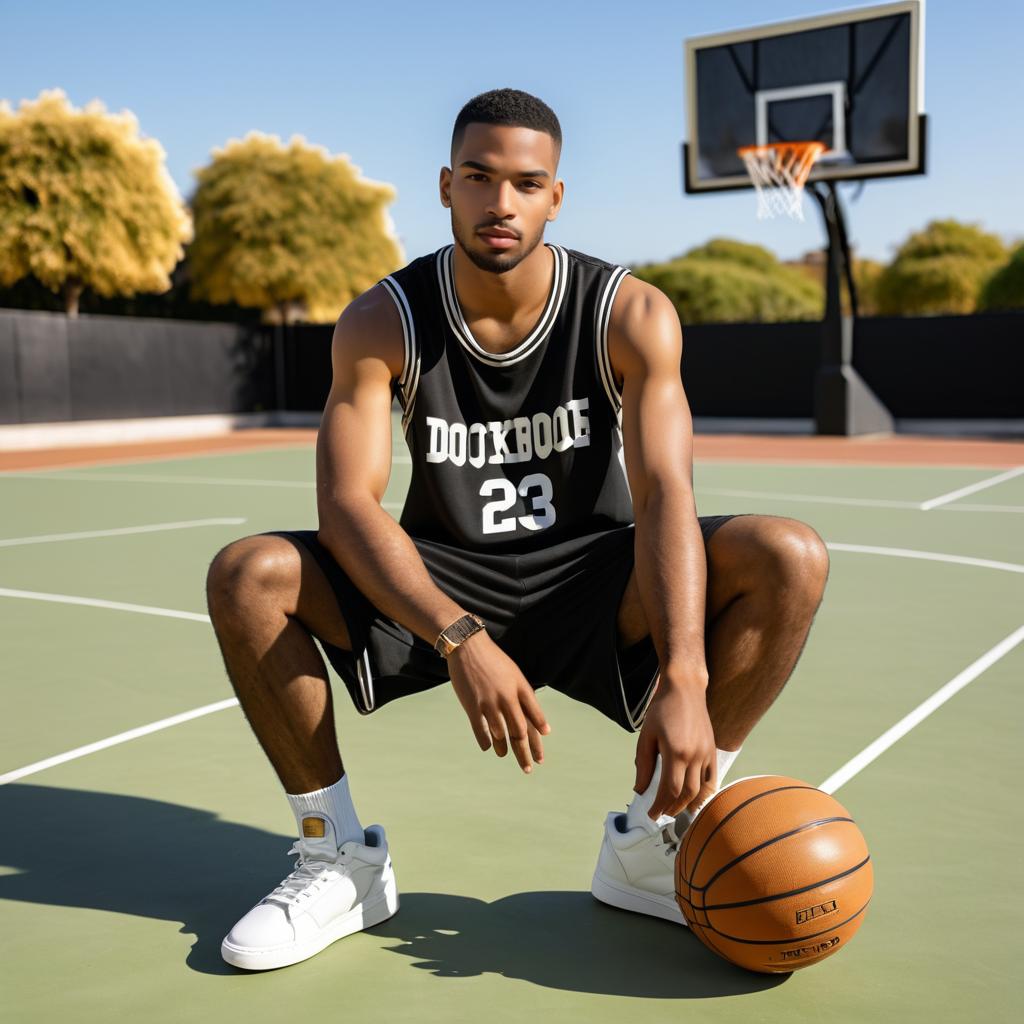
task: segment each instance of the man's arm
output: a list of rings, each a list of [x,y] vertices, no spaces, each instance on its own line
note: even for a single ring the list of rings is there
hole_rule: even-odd
[[[708,675],[704,646],[707,561],[692,490],[692,422],[680,375],[682,340],[677,313],[668,298],[654,287],[633,278],[625,278],[616,297],[609,325],[609,352],[614,370],[621,376],[623,441],[636,525],[635,571],[640,598],[660,662],[660,680],[638,740],[636,790],[641,793],[649,785],[659,750],[662,755],[662,781],[649,813],[653,819],[660,813],[676,814],[686,806],[695,806],[715,784],[715,741],[706,706]]]
[[[388,294],[378,285],[350,304],[337,323],[332,344],[333,381],[320,426],[317,443],[317,497],[320,540],[360,590],[378,609],[433,645],[441,631],[467,612],[435,585],[410,537],[380,504],[390,477],[392,380],[401,374],[404,349],[398,312]],[[543,759],[539,732],[550,731],[527,680],[484,631],[462,643],[448,659],[450,676],[482,750],[493,746],[498,757],[507,754],[506,727],[517,761],[528,772],[531,758]]]

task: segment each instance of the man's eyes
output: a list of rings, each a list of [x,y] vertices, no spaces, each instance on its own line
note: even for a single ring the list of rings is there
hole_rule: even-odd
[[[520,187],[532,190],[530,191],[544,188],[539,182],[532,180],[526,180],[519,183]],[[466,176],[466,180],[486,182],[490,179],[482,173],[474,173]]]

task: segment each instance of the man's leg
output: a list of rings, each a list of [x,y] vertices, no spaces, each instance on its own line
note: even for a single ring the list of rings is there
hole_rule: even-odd
[[[343,773],[334,724],[331,689],[326,668],[312,634],[348,651],[352,648],[348,633],[327,578],[309,553],[281,537],[253,536],[233,543],[220,552],[211,564],[207,584],[209,611],[231,681],[243,710],[287,793],[304,793],[325,787],[336,781]]]
[[[705,650],[709,674],[708,709],[718,748],[729,751],[737,750],[777,697],[795,667],[824,591],[829,565],[828,551],[816,532],[804,523],[781,517],[745,514],[725,523],[709,538],[706,549],[708,566]],[[649,633],[633,571],[623,597],[618,619],[620,641],[624,647],[637,642]]]
[[[304,960],[338,939],[389,918],[398,908],[398,896],[385,835],[380,826],[361,827],[352,804],[336,740],[331,690],[324,662],[313,640],[314,634],[330,644],[350,651],[351,642],[333,590],[315,559],[303,546],[276,536],[255,536],[233,543],[216,556],[208,574],[208,604],[228,673],[247,718],[285,788],[301,837],[293,851],[300,853],[295,871],[237,922],[222,942],[222,955],[230,964],[247,969],[271,969]]]
[[[745,738],[775,700],[796,664],[824,590],[828,569],[828,554],[817,533],[803,523],[778,517],[744,516],[727,521],[707,541],[708,578],[705,641],[709,680],[707,703],[718,750],[719,782]],[[605,820],[605,834],[591,886],[594,897],[613,906],[686,924],[674,895],[673,860],[679,836],[692,819],[686,811],[673,820],[663,816],[652,822],[648,815],[661,775],[657,769],[645,793],[634,795],[625,815],[611,812]],[[621,602],[618,620],[620,646],[629,647],[650,634],[633,574]]]

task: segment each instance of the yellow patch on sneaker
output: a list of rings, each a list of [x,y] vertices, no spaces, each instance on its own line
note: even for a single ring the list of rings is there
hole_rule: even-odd
[[[302,829],[304,838],[323,838],[325,835],[325,823],[323,819],[318,817],[307,817],[302,820]]]

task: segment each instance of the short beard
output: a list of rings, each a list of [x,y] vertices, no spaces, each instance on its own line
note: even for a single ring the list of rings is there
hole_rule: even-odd
[[[543,239],[544,231],[543,225],[534,238],[529,241],[518,255],[504,255],[500,254],[490,255],[474,251],[462,236],[452,211],[451,219],[452,233],[456,242],[473,264],[483,271],[498,274],[503,274],[513,269],[533,252]]]

